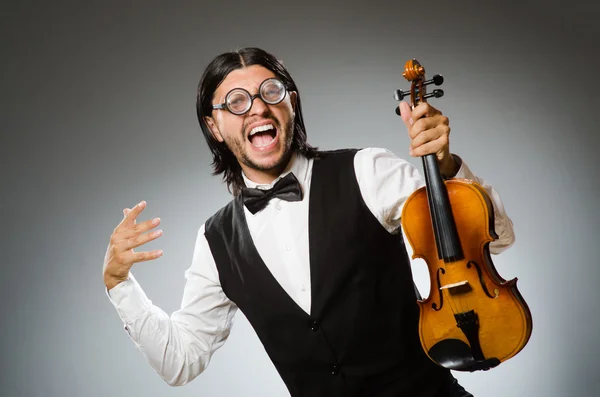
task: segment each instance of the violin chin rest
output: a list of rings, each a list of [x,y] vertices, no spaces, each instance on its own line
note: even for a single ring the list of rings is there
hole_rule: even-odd
[[[491,358],[483,360],[476,360],[473,356],[470,345],[458,339],[445,339],[435,344],[428,352],[430,358],[439,365],[451,370],[472,372],[482,370],[487,370],[498,365],[501,361],[496,358]]]

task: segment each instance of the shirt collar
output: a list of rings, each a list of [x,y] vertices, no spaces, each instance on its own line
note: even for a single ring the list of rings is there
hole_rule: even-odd
[[[265,190],[272,188],[275,183],[291,172],[299,181],[304,191],[305,189],[306,179],[308,174],[309,162],[307,158],[301,154],[294,152],[291,157],[284,171],[270,184],[258,184],[250,180],[242,170],[242,176],[246,186],[250,188],[256,188]]]

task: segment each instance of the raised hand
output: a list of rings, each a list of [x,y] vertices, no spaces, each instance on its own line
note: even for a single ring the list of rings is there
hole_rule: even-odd
[[[454,157],[450,154],[449,143],[450,128],[448,118],[442,114],[439,110],[433,107],[428,103],[423,102],[412,110],[407,102],[400,102],[400,109],[402,118],[406,126],[411,142],[409,152],[411,156],[418,157],[430,154],[436,154],[442,175],[449,176],[453,176],[458,170],[458,164],[456,164]]]
[[[146,202],[142,201],[131,209],[123,209],[124,218],[114,230],[111,236],[104,261],[103,274],[104,282],[109,291],[115,286],[128,278],[129,272],[134,263],[152,260],[162,256],[163,250],[158,250],[142,252],[135,252],[134,248],[139,247],[148,242],[156,239],[162,235],[162,230],[158,230],[146,233],[160,224],[160,218],[156,218],[139,223],[136,222],[137,218],[146,206]]]

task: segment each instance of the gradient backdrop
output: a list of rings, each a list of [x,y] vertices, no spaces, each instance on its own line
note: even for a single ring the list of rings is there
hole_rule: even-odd
[[[519,277],[519,288],[534,314],[534,332],[523,352],[490,372],[455,375],[477,396],[594,396],[600,394],[600,308],[598,242],[600,177],[598,171],[598,72],[599,6],[566,2],[434,1],[418,3],[383,1],[356,2],[312,1],[273,1],[117,2],[37,1],[3,2],[0,8],[1,58],[0,152],[2,229],[0,256],[0,396],[44,396],[286,396],[287,391],[246,319],[239,313],[229,341],[215,355],[207,371],[189,385],[169,388],[146,362],[127,335],[104,290],[101,272],[108,237],[122,217],[122,209],[145,199],[149,203],[142,219],[160,215],[165,235],[150,245],[166,252],[160,260],[136,265],[133,271],[152,301],[168,312],[178,309],[198,227],[230,198],[219,177],[211,176],[210,157],[195,116],[195,90],[203,69],[216,54],[245,46],[261,46],[283,59],[300,87],[309,140],[321,148],[381,146],[408,157],[408,139],[402,122],[394,113],[393,89],[409,87],[400,75],[405,61],[415,56],[426,67],[428,75],[443,73],[445,97],[434,102],[452,121],[451,149],[464,158],[476,173],[494,183],[515,225],[517,244],[493,260],[503,278]],[[426,285],[422,264],[415,269],[418,285]]]

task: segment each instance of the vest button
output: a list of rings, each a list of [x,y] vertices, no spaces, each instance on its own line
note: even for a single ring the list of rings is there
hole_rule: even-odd
[[[331,369],[331,373],[332,375],[336,375],[338,374],[340,369],[338,365],[333,365]]]
[[[317,331],[319,328],[319,323],[315,320],[310,323],[310,330],[315,331]]]

